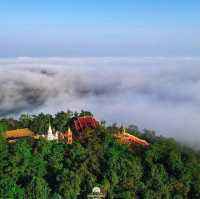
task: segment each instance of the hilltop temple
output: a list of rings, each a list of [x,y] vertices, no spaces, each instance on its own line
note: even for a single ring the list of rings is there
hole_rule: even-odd
[[[79,140],[81,139],[85,129],[89,128],[93,128],[94,129],[98,127],[99,123],[93,116],[83,116],[81,117],[73,118],[72,131],[69,125],[68,129],[64,132],[60,132],[56,131],[55,132],[54,134],[53,132],[50,121],[49,119],[49,123],[48,132],[45,134],[41,135],[33,132],[27,128],[25,129],[18,129],[5,132],[5,136],[7,140],[11,143],[16,142],[16,140],[22,138],[27,137],[31,137],[34,139],[40,139],[40,137],[42,137],[47,140],[49,141],[58,140],[66,140],[66,144],[71,144],[73,143],[73,139]],[[119,132],[117,132],[112,136],[116,139],[121,143],[126,144],[143,145],[141,146],[147,147],[151,144],[147,142],[148,141],[139,138],[131,134],[127,133],[125,128]],[[73,131],[75,131],[75,135],[73,135]]]

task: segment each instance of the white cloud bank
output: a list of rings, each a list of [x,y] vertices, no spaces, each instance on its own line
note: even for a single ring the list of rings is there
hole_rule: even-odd
[[[200,137],[200,58],[185,57],[169,58],[161,57],[153,58],[149,57],[143,58],[110,58],[28,58],[0,59],[0,116],[7,116],[20,114],[22,112],[37,113],[42,111],[54,113],[58,111],[70,109],[79,111],[82,109],[92,111],[99,119],[103,119],[109,122],[115,122],[127,124],[136,124],[141,128],[146,128],[155,129],[158,134],[174,137],[181,141],[195,145],[199,145]]]

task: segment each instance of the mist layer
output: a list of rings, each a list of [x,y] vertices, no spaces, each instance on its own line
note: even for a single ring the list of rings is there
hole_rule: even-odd
[[[191,57],[168,58],[164,57],[159,57],[133,58],[129,57],[115,58],[26,58],[0,59],[0,116],[16,116],[24,112],[32,114],[43,112],[55,113],[62,110],[67,110],[80,111],[81,109],[88,110],[94,113],[98,119],[102,119],[112,123],[116,122],[127,125],[132,124],[136,124],[141,128],[155,129],[157,133],[165,136],[174,137],[180,141],[189,143],[193,145],[198,145],[200,138],[199,128],[200,114],[200,59]]]

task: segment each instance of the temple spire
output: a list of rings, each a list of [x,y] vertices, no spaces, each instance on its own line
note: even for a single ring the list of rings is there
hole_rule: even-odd
[[[47,136],[47,140],[57,140],[58,139],[58,135],[53,135],[52,126],[51,128],[50,118],[49,121],[49,126]]]
[[[52,131],[50,120],[49,118],[49,123],[48,134],[53,134]]]
[[[67,144],[72,144],[73,140],[72,136],[72,132],[70,128],[69,126],[66,134],[68,135],[66,135],[67,139]]]

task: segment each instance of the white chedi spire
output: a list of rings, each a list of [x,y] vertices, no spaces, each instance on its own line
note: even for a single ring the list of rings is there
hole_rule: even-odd
[[[49,122],[48,135],[53,135],[53,134],[50,122]]]
[[[53,132],[51,127],[50,120],[49,121],[49,125],[47,137],[47,140],[57,140],[58,138],[58,137],[53,135]]]

